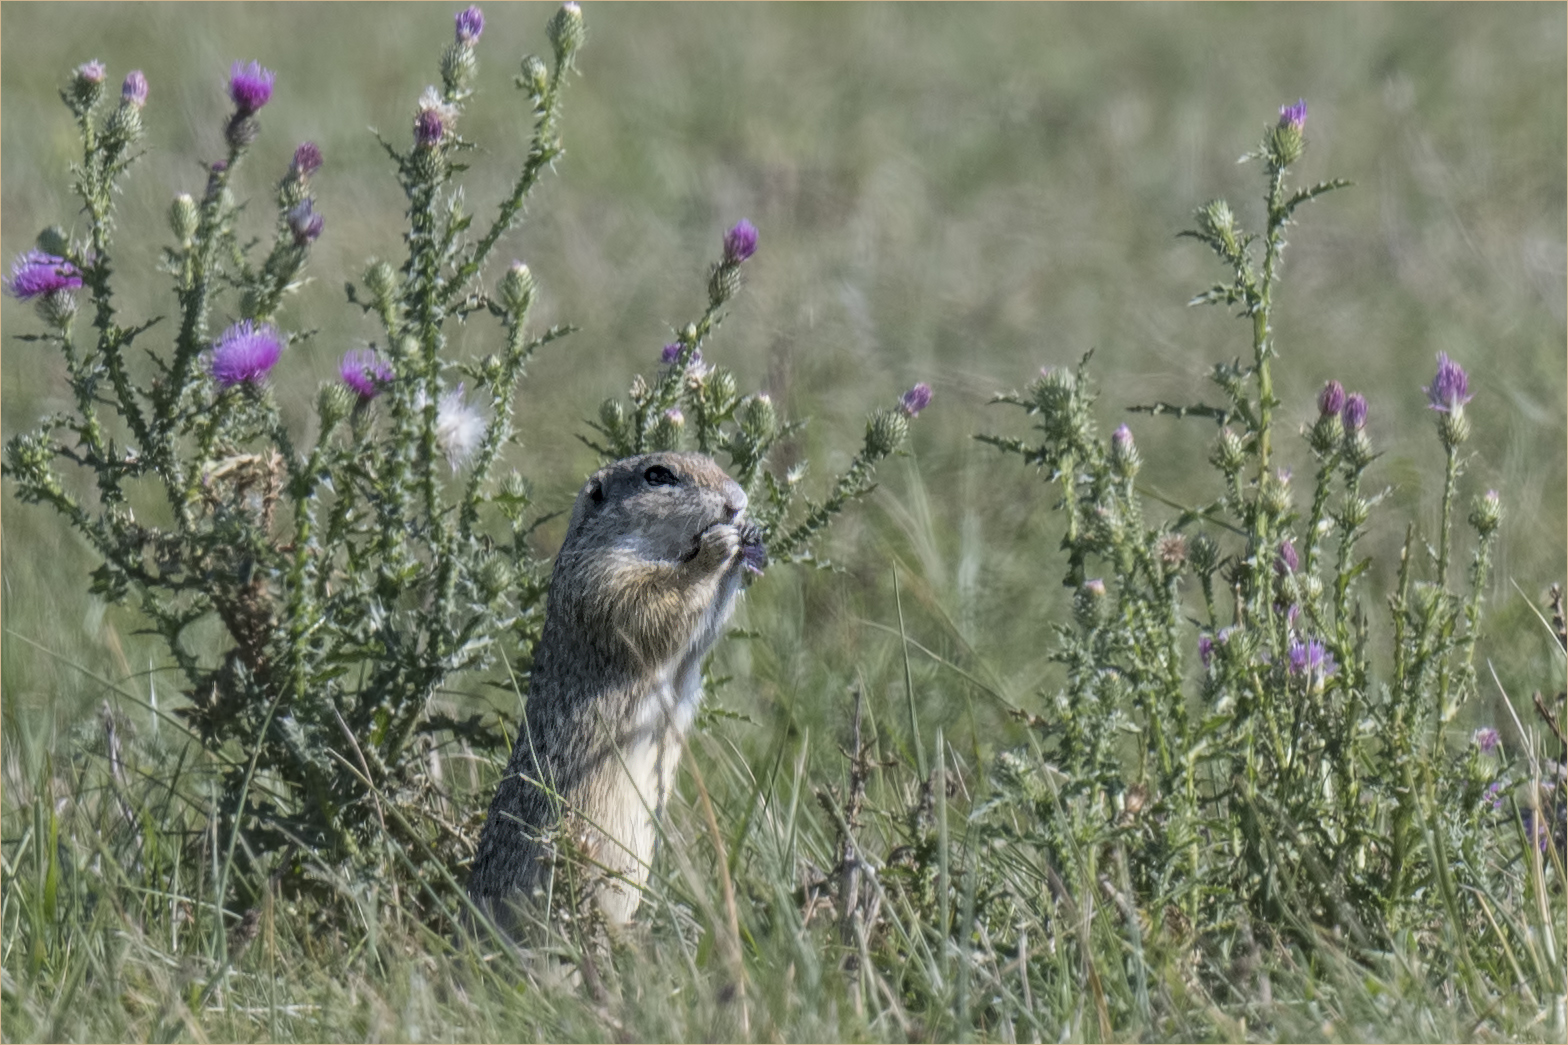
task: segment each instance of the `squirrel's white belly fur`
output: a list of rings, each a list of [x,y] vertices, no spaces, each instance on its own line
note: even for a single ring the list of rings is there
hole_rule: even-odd
[[[620,787],[610,787],[594,820],[609,846],[621,851],[598,853],[599,863],[616,874],[616,879],[598,898],[607,916],[616,921],[627,921],[639,902],[641,887],[645,884],[657,838],[655,825],[672,788],[683,746],[702,699],[701,665],[731,613],[740,585],[736,574],[710,606],[690,645],[658,671],[655,684],[643,698],[619,744],[621,771],[610,776]]]

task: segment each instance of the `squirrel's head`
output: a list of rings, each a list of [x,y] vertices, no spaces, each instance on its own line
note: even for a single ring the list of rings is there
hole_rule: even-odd
[[[697,554],[703,532],[716,525],[736,526],[749,535],[756,529],[746,519],[747,495],[710,457],[695,453],[659,452],[622,459],[591,475],[577,498],[563,549],[580,552],[611,547],[647,560],[686,561]]]

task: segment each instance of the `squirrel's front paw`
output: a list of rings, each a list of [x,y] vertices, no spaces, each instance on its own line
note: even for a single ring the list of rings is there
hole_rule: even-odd
[[[702,572],[717,572],[729,566],[741,552],[742,540],[738,528],[732,525],[717,523],[704,530],[697,538],[697,549],[691,564]]]

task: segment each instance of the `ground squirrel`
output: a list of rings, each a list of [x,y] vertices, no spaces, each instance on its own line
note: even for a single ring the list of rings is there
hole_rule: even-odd
[[[746,568],[760,571],[766,558],[757,525],[746,516],[747,495],[713,460],[700,454],[661,452],[623,459],[593,474],[579,494],[552,575],[545,625],[535,655],[528,698],[510,762],[490,808],[470,875],[469,892],[478,905],[507,921],[506,905],[544,888],[551,872],[551,833],[568,832],[578,851],[607,872],[597,900],[611,922],[627,922],[637,907],[654,848],[656,819],[669,792],[682,745],[701,698],[701,664],[730,615]]]

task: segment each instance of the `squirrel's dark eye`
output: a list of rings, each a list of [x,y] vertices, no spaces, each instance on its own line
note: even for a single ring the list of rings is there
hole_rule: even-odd
[[[650,486],[667,485],[679,485],[680,479],[668,468],[661,465],[656,465],[648,468],[643,475],[645,480]]]

